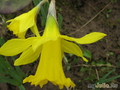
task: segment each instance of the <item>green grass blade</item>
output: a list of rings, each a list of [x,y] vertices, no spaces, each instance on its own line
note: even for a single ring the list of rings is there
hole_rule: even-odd
[[[22,84],[19,86],[19,90],[26,90],[24,86]]]
[[[61,29],[62,28],[62,24],[63,20],[62,16],[59,12],[58,15],[58,20],[59,28]]]
[[[5,76],[1,76],[0,79],[0,83],[4,83],[2,82],[7,83],[17,86],[19,86],[21,83],[14,79],[10,79],[10,78]]]
[[[1,36],[0,38],[0,46],[2,46],[5,42],[5,41]]]
[[[107,79],[99,81],[98,83],[106,83],[111,81],[120,77],[120,75]]]
[[[110,74],[116,70],[115,68],[113,69],[101,78],[99,81],[101,81],[107,78]]]

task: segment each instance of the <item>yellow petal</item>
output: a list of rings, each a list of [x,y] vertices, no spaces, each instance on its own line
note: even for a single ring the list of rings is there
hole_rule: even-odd
[[[39,31],[36,24],[35,25],[31,27],[31,31],[38,37],[40,37]]]
[[[61,35],[61,38],[63,38],[67,40],[74,41],[80,44],[88,44],[93,43],[101,39],[106,36],[106,34],[98,32],[93,32],[91,33],[86,35],[81,38],[74,38],[63,35]]]
[[[12,33],[16,35],[20,38],[24,38],[26,33],[29,28],[34,27],[35,24],[36,26],[36,23],[35,19],[37,14],[38,8],[39,7],[36,7],[34,8],[28,12],[20,15],[21,16],[18,16],[15,18],[8,21],[6,22],[12,22],[8,25],[6,26],[12,31],[14,32]],[[33,30],[32,31],[35,32],[35,35],[36,33],[38,36],[38,32],[37,34],[36,32],[36,31],[34,31],[34,28],[36,30],[36,27],[31,29]]]
[[[47,19],[46,24],[45,30],[43,34],[43,36],[51,38],[53,38],[53,39],[59,36],[60,34],[59,30],[58,25],[55,19],[52,15],[49,15]]]
[[[26,31],[24,32],[18,32],[20,33],[15,35],[18,35],[19,38],[24,39],[25,39],[25,37]]]
[[[8,41],[0,48],[0,54],[3,55],[8,56],[12,56],[16,55],[20,53],[29,47],[31,43],[31,41],[26,39],[12,39]]]
[[[43,37],[38,37],[33,40],[32,47],[35,52],[43,43],[44,43],[52,39],[46,38],[42,36]]]
[[[55,19],[52,15],[50,15],[47,20],[46,26],[43,36],[35,39],[32,46],[34,51],[42,44],[50,40],[54,40],[53,41],[58,39],[59,35],[60,35],[57,23]]]
[[[34,51],[36,51],[39,47],[40,46],[46,42],[49,41],[55,41],[58,37],[53,38],[49,37],[41,36],[43,37],[38,37],[33,40],[33,42],[32,46]]]
[[[70,78],[66,78],[63,71],[62,64],[62,53],[61,48],[60,39],[55,40],[57,41],[52,41],[52,40],[47,42],[43,44],[42,53],[41,51],[41,56],[40,60],[39,65],[38,67],[35,75],[31,76],[28,77],[23,80],[23,83],[30,82],[31,82],[31,84],[36,86],[39,85],[42,87],[45,84],[49,81],[53,83],[54,85],[58,85],[61,90],[64,86],[68,87],[72,86],[73,88],[75,85],[71,80]]]
[[[35,19],[37,14],[38,8],[39,7],[36,7],[34,8],[28,12],[21,15],[16,19],[19,19],[20,21],[20,32],[22,32],[26,30],[36,24]]]
[[[30,47],[26,50],[25,50],[17,60],[15,60],[14,64],[15,66],[28,64],[34,62],[39,56],[41,52],[41,46],[38,50],[34,51],[33,51],[32,47]]]
[[[74,54],[78,56],[84,58],[82,59],[87,62],[89,61],[85,58],[83,56],[82,49],[81,51],[80,47],[75,44],[71,42],[65,41],[67,40],[62,40],[61,44],[62,42],[62,51],[68,53]]]
[[[18,35],[19,31],[19,26],[20,22],[17,20],[12,19],[6,22],[12,22],[8,25],[7,26],[11,32],[12,30],[13,32],[13,34]]]

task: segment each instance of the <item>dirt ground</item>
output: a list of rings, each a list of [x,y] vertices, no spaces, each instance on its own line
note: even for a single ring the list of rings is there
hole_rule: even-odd
[[[91,58],[86,66],[84,66],[85,62],[82,59],[75,56],[70,56],[67,54],[71,68],[67,71],[67,66],[63,61],[63,66],[66,77],[70,77],[76,85],[76,86],[73,90],[93,90],[87,86],[90,84],[93,84],[98,81],[98,79],[105,75],[108,72],[113,69],[113,67],[117,65],[118,62],[120,62],[120,0],[112,0],[113,1],[117,1],[113,3],[110,3],[111,0],[60,0],[56,0],[57,12],[58,13],[60,13],[63,17],[63,26],[61,30],[61,33],[69,36],[76,37],[81,37],[91,32],[102,32],[107,34],[107,36],[103,39],[95,43],[87,45],[80,45],[80,47],[86,50],[89,50],[92,54],[92,58]],[[32,86],[28,83],[24,84],[26,90],[59,90],[58,86],[55,86],[50,83],[46,84],[42,89],[38,86],[37,87],[33,86]],[[37,66],[36,67],[37,64],[31,64],[20,67],[22,68],[22,70],[26,73],[28,69],[29,70],[30,70],[29,74],[34,74]],[[18,87],[13,86],[9,84],[3,83],[4,84],[0,84],[0,90],[19,90]],[[95,63],[99,63],[104,61],[105,64],[109,63],[113,66],[109,67],[105,66],[97,67],[92,66],[93,60],[94,62]],[[118,84],[118,87],[114,89],[112,88],[108,90],[120,90],[120,78],[119,78],[108,83],[110,83],[114,82],[114,83]],[[117,67],[116,71],[109,76],[110,77],[120,74],[120,70]],[[77,58],[80,59],[74,65],[73,59]],[[82,73],[81,68],[82,68],[86,69]],[[65,88],[61,90],[68,90]],[[105,89],[99,89],[102,90],[107,90]]]

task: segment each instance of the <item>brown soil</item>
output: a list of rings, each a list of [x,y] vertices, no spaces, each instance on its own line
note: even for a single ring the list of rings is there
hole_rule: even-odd
[[[87,45],[81,45],[82,48],[88,50],[92,53],[92,57],[89,61],[87,65],[91,65],[92,62],[99,63],[100,61],[104,61],[106,65],[108,63],[109,63],[114,66],[116,66],[119,61],[120,63],[120,30],[120,5],[120,1],[118,0],[114,0],[118,2],[112,3],[110,3],[110,0],[56,0],[57,12],[59,12],[63,17],[63,26],[61,32],[63,34],[74,37],[81,37],[91,32],[102,32],[107,34],[107,36],[103,39],[95,43]],[[81,58],[79,58],[79,61],[75,64],[74,65],[73,59],[77,58],[79,57],[73,56],[71,56],[67,55],[71,66],[70,70],[67,70],[67,65],[63,63],[63,66],[66,77],[70,77],[74,82],[76,85],[77,86],[73,89],[71,90],[93,90],[88,88],[88,84],[93,84],[98,81],[97,73],[97,71],[100,78],[102,77],[114,67],[109,67],[109,68],[105,66],[98,67],[90,66],[84,66],[82,65],[86,63],[84,62],[83,62]],[[38,86],[37,87],[33,86],[32,86],[28,83],[24,84],[24,85],[26,89],[27,90],[59,90],[59,88],[49,83],[42,88],[42,89]],[[31,70],[29,74],[34,74],[37,66],[36,65],[38,64],[29,64],[31,65],[26,65],[21,67],[26,74],[27,70]],[[18,87],[13,86],[5,83],[1,83],[3,84],[0,84],[0,90],[19,90]],[[112,88],[108,90],[120,90],[120,78],[119,78],[110,82],[110,83],[114,82],[114,83],[118,84],[118,88],[112,89]],[[109,77],[112,77],[120,74],[119,67],[115,72],[110,75]],[[83,66],[86,69],[84,72],[80,72],[80,70]],[[94,17],[87,25],[85,25],[91,18],[93,18]],[[65,88],[61,90],[66,90],[66,88]],[[97,14],[99,14],[95,17],[94,16]],[[109,54],[112,52],[114,54]],[[102,11],[101,10],[103,9],[104,7],[104,10]],[[99,90],[103,90],[105,89],[101,89]],[[94,76],[94,79],[90,79],[93,78]],[[99,13],[100,11],[102,12],[100,13]],[[85,26],[83,27],[84,24]]]

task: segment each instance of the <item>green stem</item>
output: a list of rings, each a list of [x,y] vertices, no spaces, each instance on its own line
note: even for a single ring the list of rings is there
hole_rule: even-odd
[[[26,90],[24,86],[22,84],[19,86],[19,90]]]

